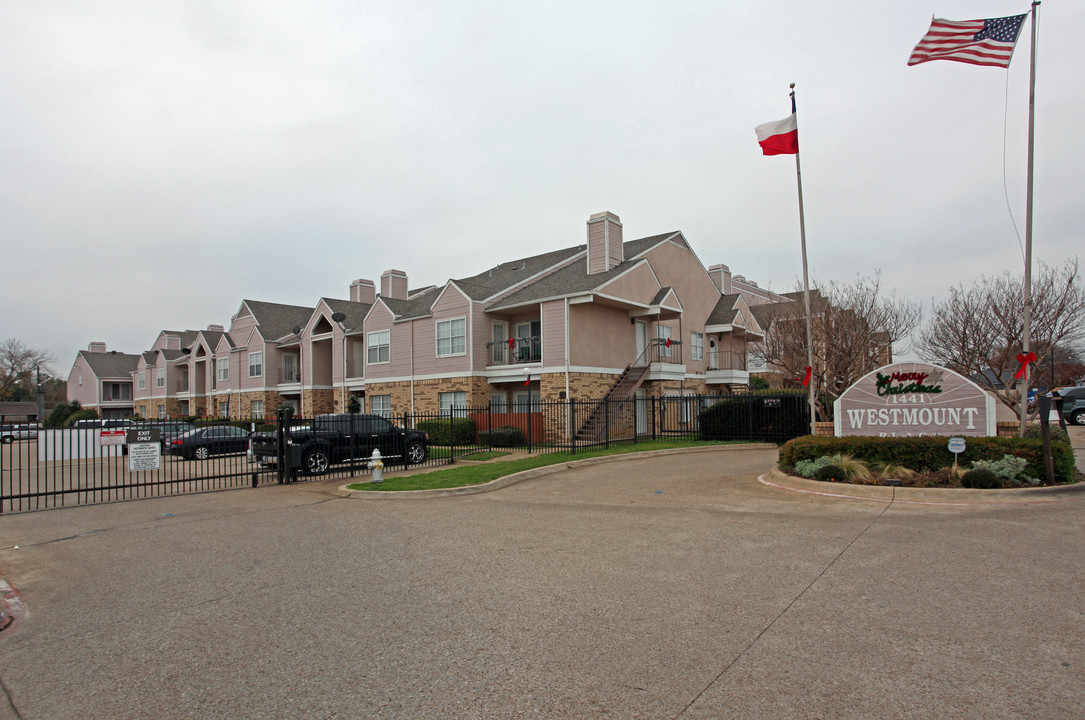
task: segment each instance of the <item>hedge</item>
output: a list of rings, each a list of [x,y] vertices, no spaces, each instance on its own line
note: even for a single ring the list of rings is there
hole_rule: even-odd
[[[951,466],[955,457],[947,448],[948,438],[937,436],[892,438],[872,437],[822,437],[804,436],[789,441],[780,450],[779,461],[781,466],[792,467],[800,460],[813,460],[822,456],[843,453],[868,462],[878,462],[903,466],[918,471],[928,471]],[[976,460],[996,461],[1008,453],[1028,460],[1025,472],[1030,476],[1042,479],[1046,477],[1042,440],[1000,437],[968,437],[966,450],[958,455],[958,463],[967,465]],[[1063,483],[1075,478],[1075,456],[1069,443],[1052,442],[1055,478]]]
[[[480,431],[478,434],[478,443],[481,445],[486,445],[494,447],[511,447],[520,446],[525,444],[525,436],[523,430],[514,426],[503,426],[487,431]]]
[[[701,440],[721,440],[745,438],[755,436],[795,437],[809,433],[810,427],[807,393],[803,391],[776,390],[758,391],[721,399],[699,413],[699,431]]]
[[[466,418],[445,418],[418,421],[415,428],[428,434],[430,443],[434,445],[471,445],[475,444],[476,428],[474,421]]]

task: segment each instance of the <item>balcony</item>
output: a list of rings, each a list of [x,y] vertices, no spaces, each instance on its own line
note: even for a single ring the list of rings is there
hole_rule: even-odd
[[[748,354],[744,351],[720,350],[711,350],[708,354],[708,368],[705,381],[709,384],[749,384]]]
[[[279,373],[279,384],[295,384],[300,383],[300,371],[296,368],[282,368]]]
[[[500,340],[495,340],[486,344],[491,353],[489,367],[525,365],[535,363],[541,363],[542,359],[541,346],[541,336],[524,336],[526,337],[507,338]]]
[[[186,377],[185,379],[177,380],[175,382],[175,393],[185,393],[189,392],[189,385],[188,380]]]

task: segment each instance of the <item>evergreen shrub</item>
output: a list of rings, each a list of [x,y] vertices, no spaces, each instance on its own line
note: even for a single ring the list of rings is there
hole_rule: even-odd
[[[847,473],[841,466],[829,464],[822,467],[816,472],[815,477],[817,480],[825,482],[847,482]]]
[[[966,488],[983,489],[994,489],[1003,487],[1004,483],[1003,479],[987,468],[979,467],[968,471],[961,477],[961,485]]]
[[[476,426],[474,421],[467,418],[454,418],[444,417],[420,421],[416,423],[416,428],[428,434],[430,445],[474,445],[476,436]]]
[[[520,446],[525,444],[525,437],[523,432],[520,428],[513,426],[503,426],[486,431],[480,431],[478,434],[478,445],[488,445],[494,447],[511,447]]]

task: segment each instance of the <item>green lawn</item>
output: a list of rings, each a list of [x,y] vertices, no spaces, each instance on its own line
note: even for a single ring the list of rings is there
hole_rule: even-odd
[[[742,444],[741,441],[725,442],[682,440],[657,440],[612,447],[608,449],[579,452],[575,454],[560,452],[477,465],[461,465],[419,474],[385,478],[383,483],[377,484],[365,482],[348,485],[351,490],[383,492],[463,487],[481,484],[525,470],[595,457],[663,449]],[[466,459],[478,459],[477,454]]]

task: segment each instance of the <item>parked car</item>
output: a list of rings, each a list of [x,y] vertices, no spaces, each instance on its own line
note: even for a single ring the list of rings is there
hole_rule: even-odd
[[[1058,394],[1062,399],[1061,415],[1066,421],[1078,425],[1085,425],[1085,385],[1080,386],[1056,388],[1053,392]]]
[[[411,464],[423,463],[428,453],[428,435],[421,431],[397,426],[383,416],[368,414],[329,414],[316,417],[308,426],[291,428],[289,443],[301,449],[299,454],[304,472],[310,475],[322,475],[331,465],[370,458],[373,450],[379,450],[386,463],[390,461]],[[277,463],[277,435],[274,431],[253,434],[249,457],[265,465]]]
[[[76,421],[73,427],[76,429],[108,429],[113,430],[130,428],[133,424],[131,420],[123,419],[84,419]]]
[[[164,449],[171,445],[172,440],[196,428],[193,424],[185,422],[153,420],[135,425],[140,429],[153,429],[159,431],[161,443]]]
[[[248,446],[250,432],[233,426],[222,425],[197,428],[183,433],[172,439],[168,447],[168,453],[187,459],[206,459],[212,455],[235,454],[246,453]]]
[[[13,424],[0,426],[0,442],[7,444],[13,443],[15,440],[32,439],[36,438],[38,433],[39,425],[35,424],[27,424]]]

